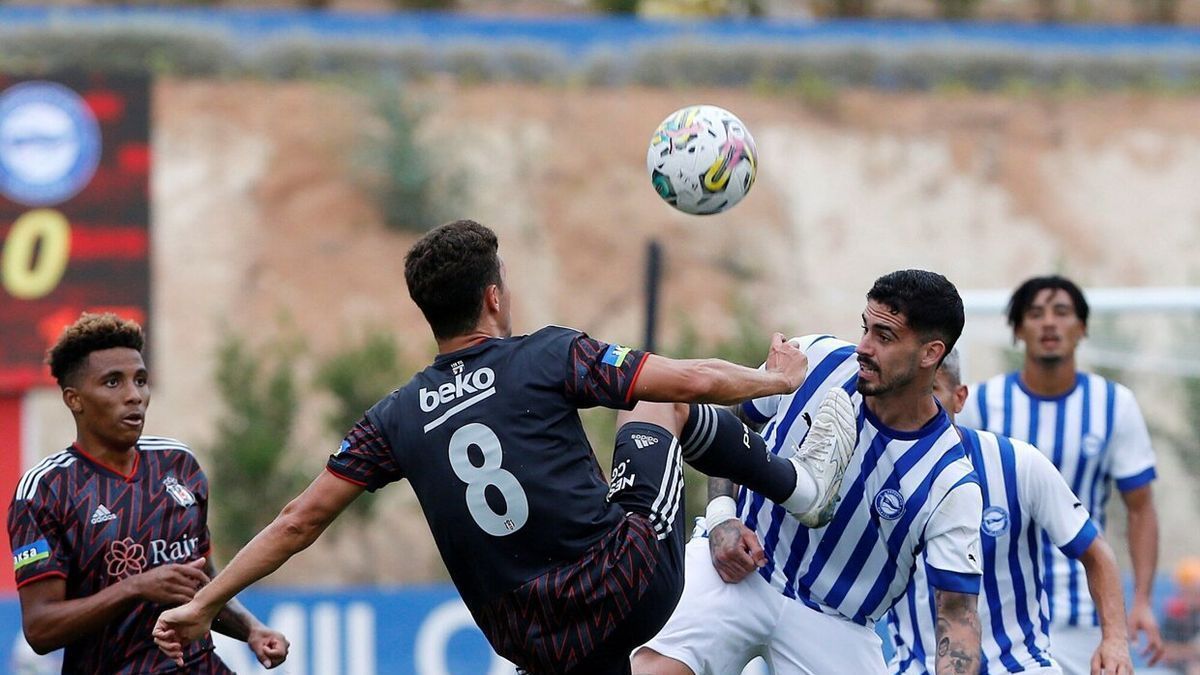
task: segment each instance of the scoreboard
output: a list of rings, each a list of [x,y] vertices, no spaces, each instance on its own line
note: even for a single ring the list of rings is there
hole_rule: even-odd
[[[119,77],[84,74],[47,78],[0,76],[0,394],[15,394],[36,386],[53,385],[43,358],[63,328],[85,311],[111,311],[145,325],[149,314],[149,180],[151,164],[149,80],[144,77]]]

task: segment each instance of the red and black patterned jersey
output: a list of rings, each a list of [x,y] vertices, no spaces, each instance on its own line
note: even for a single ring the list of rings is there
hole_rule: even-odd
[[[8,525],[18,588],[49,577],[65,578],[67,599],[87,597],[126,578],[163,564],[188,562],[209,555],[210,541],[207,527],[208,481],[187,446],[172,439],[144,436],[138,442],[133,470],[126,477],[100,464],[75,445],[49,457],[24,474],[17,487],[10,510]],[[231,673],[210,653],[214,647],[209,637],[193,642],[186,650],[183,669],[163,655],[150,637],[153,625],[166,606],[142,600],[101,630],[81,637],[64,649],[63,672],[114,675],[153,673]]]
[[[624,518],[624,510],[606,500],[608,488],[578,415],[578,409],[596,406],[631,409],[635,379],[647,356],[644,352],[596,341],[577,331],[550,326],[528,336],[490,339],[466,349],[442,355],[409,382],[371,408],[327,464],[332,473],[373,490],[403,477],[411,481],[443,559],[460,594],[477,618],[489,602],[554,568],[577,561]]]

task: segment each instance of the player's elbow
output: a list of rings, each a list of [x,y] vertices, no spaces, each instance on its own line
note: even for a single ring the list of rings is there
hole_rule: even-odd
[[[279,536],[286,542],[287,548],[294,552],[306,548],[316,540],[328,524],[324,519],[302,507],[297,499],[286,505],[277,518],[276,527]]]
[[[45,655],[64,646],[58,643],[51,633],[53,626],[49,621],[25,620],[22,627],[26,641],[36,654]]]

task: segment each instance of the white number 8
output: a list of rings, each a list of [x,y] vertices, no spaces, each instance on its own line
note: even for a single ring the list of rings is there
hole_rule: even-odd
[[[451,466],[458,478],[467,484],[466,501],[469,512],[479,527],[489,534],[498,537],[514,533],[526,524],[529,514],[529,509],[527,497],[517,478],[510,472],[501,468],[503,454],[500,442],[493,430],[483,424],[471,423],[459,428],[451,438],[449,446],[449,458]],[[488,486],[492,486],[499,491],[505,502],[505,512],[497,513],[487,501],[485,492]],[[483,457],[483,465],[475,466],[469,458],[468,450],[471,445],[478,447]]]

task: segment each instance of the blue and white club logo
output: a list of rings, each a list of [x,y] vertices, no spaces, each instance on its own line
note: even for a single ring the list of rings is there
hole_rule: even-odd
[[[1095,456],[1100,452],[1104,445],[1104,438],[1095,434],[1086,434],[1081,441],[1081,452],[1086,457],[1091,457]]]
[[[905,501],[903,496],[899,491],[890,488],[886,488],[877,493],[873,503],[876,511],[881,518],[888,520],[895,520],[900,518],[903,514],[905,510]]]
[[[98,123],[92,111],[78,94],[63,85],[44,81],[31,81],[18,84],[0,93],[0,193],[15,202],[28,206],[46,206],[60,203],[76,195],[92,180],[101,157],[101,137]]]
[[[982,516],[981,529],[982,533],[994,537],[999,537],[1008,532],[1010,524],[1010,518],[1008,513],[1004,508],[997,506],[991,506],[984,509]]]

